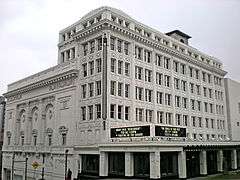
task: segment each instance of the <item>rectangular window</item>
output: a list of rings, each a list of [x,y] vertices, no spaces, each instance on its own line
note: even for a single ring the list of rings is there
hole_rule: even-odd
[[[196,127],[196,117],[194,116],[190,117],[192,118],[192,126],[195,127]]]
[[[142,60],[142,48],[136,46],[135,49],[135,58],[138,58],[136,59]]]
[[[199,117],[198,118],[199,127],[202,127],[202,119],[203,118]]]
[[[175,96],[175,107],[180,107],[180,96]]]
[[[88,84],[89,88],[89,97],[93,97],[94,93],[93,87],[94,89],[94,84],[92,83],[90,83]]]
[[[152,92],[154,91],[147,89],[145,89],[145,101],[150,102],[152,102]]]
[[[136,66],[135,69],[135,79],[137,79],[142,80],[143,76],[143,68]]]
[[[102,70],[102,62],[101,58],[100,58],[96,60],[97,68],[96,66],[97,72],[98,73],[100,73]]]
[[[81,107],[82,113],[82,120],[86,120],[86,107],[84,106],[85,107]]]
[[[125,109],[125,120],[129,120],[129,115],[130,111],[129,113],[130,107],[126,106]]]
[[[116,71],[116,59],[111,58],[111,72],[115,73]]]
[[[125,84],[125,97],[128,98],[129,98],[130,86],[130,84]]]
[[[164,76],[160,73],[156,72],[156,84],[161,85],[162,85],[162,76]]]
[[[207,118],[205,118],[205,122],[206,128],[209,128],[209,119]]]
[[[110,40],[110,48],[111,50],[115,50],[115,40],[117,40],[113,37],[111,37]]]
[[[136,86],[136,90],[135,94],[136,92],[135,96],[136,94],[136,99],[139,100],[143,100],[143,88],[137,87]]]
[[[165,85],[166,87],[170,87],[170,76],[166,75],[165,74],[164,79]]]
[[[118,105],[118,119],[122,119],[122,115],[123,111],[122,113],[123,106]]]
[[[172,102],[171,104],[171,94],[167,94],[166,92],[165,97],[165,105],[171,106]]]
[[[62,145],[66,145],[66,134],[62,134]]]
[[[48,135],[48,146],[51,146],[52,144],[52,135]]]
[[[176,114],[175,116],[176,122],[176,124],[180,126],[181,124],[181,115],[180,114]]]
[[[182,104],[183,108],[187,109],[187,98],[183,97],[182,100]]]
[[[182,74],[186,74],[186,65],[184,64],[182,64],[180,65],[181,71]]]
[[[119,83],[118,81],[118,96],[122,96],[123,90],[123,83]]]
[[[89,62],[89,69],[90,75],[93,75],[94,71],[94,61],[90,61],[92,62]]]
[[[151,52],[146,50],[144,52],[144,61],[148,63],[151,63]]]
[[[166,124],[167,124],[171,125],[172,123],[172,113],[170,113],[166,112],[165,115]]]
[[[82,85],[82,98],[85,99],[86,97],[86,84]]]
[[[156,58],[155,65],[159,66],[160,68],[162,65],[162,56],[158,54],[156,54]]]
[[[83,77],[86,77],[87,75],[87,63],[86,63],[82,65],[83,69]]]
[[[159,123],[163,123],[163,120],[164,112],[160,111],[157,111],[157,122]]]
[[[153,111],[148,109],[146,109],[145,114],[146,114],[145,117],[146,118],[146,122],[152,122],[153,116]]]
[[[198,111],[201,111],[201,101],[197,101],[197,107]]]
[[[184,126],[188,126],[188,115],[183,115],[183,122]]]
[[[89,106],[88,107],[89,120],[93,120],[93,105],[91,105]]]
[[[125,75],[128,76],[130,75],[130,63],[125,62]]]
[[[33,136],[33,143],[35,147],[37,144],[37,136],[35,136],[37,135]]]
[[[180,80],[176,78],[174,78],[174,88],[179,90],[180,88]]]
[[[96,95],[101,95],[101,81],[96,81]]]
[[[124,43],[124,51],[125,55],[128,55],[129,53],[129,43],[125,42]]]
[[[158,91],[157,92],[157,104],[163,104],[163,93]]]
[[[195,110],[195,100],[193,99],[191,99],[191,104],[192,110]]]
[[[116,82],[115,81],[111,81],[111,85],[110,92],[111,95],[116,95]]]
[[[143,109],[139,108],[136,108],[136,121],[143,121]]]
[[[145,69],[145,81],[150,82],[152,81],[152,71],[151,70]]]
[[[97,119],[101,118],[101,104],[97,104],[95,105],[96,109],[96,117]]]
[[[98,38],[97,40],[98,46],[98,51],[102,50],[102,38]]]
[[[115,104],[111,104],[110,107],[110,118],[113,118],[114,120],[115,116],[115,111],[116,105]]]
[[[179,63],[175,61],[173,61],[173,68],[175,72],[179,72]]]
[[[120,54],[122,51],[122,41],[121,40],[117,40],[117,49]]]
[[[118,74],[122,74],[123,65],[123,61],[118,61]]]
[[[88,52],[88,44],[86,43],[87,44],[83,44],[83,48],[84,56],[86,56]]]
[[[94,53],[95,49],[95,41],[91,41],[90,44],[90,53]]]
[[[181,81],[182,83],[182,89],[183,91],[187,91],[187,82],[183,80]]]
[[[170,58],[164,57],[164,68],[166,69],[170,69]]]

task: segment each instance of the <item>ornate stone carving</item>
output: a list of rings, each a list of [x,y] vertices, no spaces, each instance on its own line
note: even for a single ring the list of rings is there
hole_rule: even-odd
[[[60,126],[59,129],[59,133],[62,134],[67,134],[68,130],[69,129],[64,126]]]
[[[49,91],[51,91],[65,87],[69,86],[74,84],[74,80],[72,79],[68,79],[70,80],[61,81],[53,84],[49,86]]]

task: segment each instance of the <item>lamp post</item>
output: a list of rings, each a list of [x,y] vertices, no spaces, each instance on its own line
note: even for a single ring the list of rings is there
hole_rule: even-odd
[[[67,179],[67,161],[68,151],[70,150],[66,149],[65,152],[65,180]]]

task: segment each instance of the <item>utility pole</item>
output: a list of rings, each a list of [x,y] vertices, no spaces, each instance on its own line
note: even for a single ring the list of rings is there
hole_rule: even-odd
[[[15,152],[13,150],[12,163],[11,176],[11,180],[14,180],[14,164],[15,156]]]

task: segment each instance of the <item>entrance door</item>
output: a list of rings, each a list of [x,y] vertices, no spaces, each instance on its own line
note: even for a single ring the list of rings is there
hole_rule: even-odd
[[[97,175],[98,177],[99,173],[99,155],[82,155],[82,174],[93,175]]]
[[[228,171],[231,170],[231,150],[224,150],[223,153],[223,167],[224,171]]]
[[[125,174],[125,153],[121,152],[112,152],[108,153],[108,170],[109,176],[116,176],[114,177],[124,176]]]
[[[145,152],[140,152],[142,153],[138,152],[140,153],[134,153],[134,176],[137,177],[149,177],[150,175],[150,168],[149,153]]]
[[[207,151],[207,170],[208,174],[214,174],[218,173],[217,168],[217,151]]]
[[[196,177],[200,175],[200,164],[199,155],[199,151],[187,151],[186,154],[186,159],[187,173],[187,177]]]
[[[160,159],[161,163],[160,161],[161,173],[161,177],[177,177],[178,175],[178,156],[177,152],[161,152],[160,154],[161,158]]]

